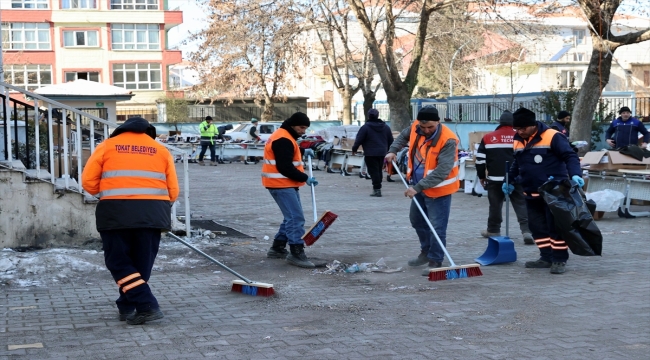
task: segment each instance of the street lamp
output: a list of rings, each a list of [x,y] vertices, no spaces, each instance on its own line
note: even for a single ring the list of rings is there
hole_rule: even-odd
[[[455,58],[465,45],[466,45],[472,40],[468,40],[456,50],[451,60],[449,67],[449,97],[453,97],[453,92],[452,69]]]

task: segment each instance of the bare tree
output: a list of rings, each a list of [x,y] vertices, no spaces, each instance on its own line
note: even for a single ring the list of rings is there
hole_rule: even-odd
[[[385,48],[384,52],[373,28],[366,7],[373,5],[361,0],[348,0],[351,8],[357,17],[373,58],[390,106],[391,124],[392,129],[403,129],[410,123],[411,117],[409,108],[411,95],[417,83],[418,76],[429,19],[432,13],[455,4],[465,2],[465,0],[387,0],[383,1],[385,19],[384,24],[385,28],[383,33]],[[406,75],[402,78],[400,62],[395,52],[395,47],[397,20],[405,11],[412,12],[417,12],[417,28],[411,54],[411,58]]]
[[[613,19],[623,0],[577,0],[580,7],[585,14],[588,22],[593,45],[592,54],[586,75],[578,94],[572,116],[571,141],[582,140],[589,141],[591,137],[591,131],[593,115],[596,111],[602,91],[609,82],[613,54],[619,47],[650,40],[650,27],[645,29],[616,36],[612,31],[613,26]],[[634,4],[640,7],[648,4],[646,0],[635,0]]]
[[[262,122],[272,119],[275,102],[286,101],[286,96],[291,90],[291,82],[295,67],[301,65],[308,55],[297,24],[305,22],[291,0],[276,0],[271,2],[262,0],[207,0],[206,6],[209,17],[209,27],[193,35],[191,39],[200,43],[198,50],[190,54],[190,60],[199,73],[202,83],[193,90],[198,94],[214,99],[218,96],[228,98],[231,103],[236,98],[252,97],[257,105],[263,107]]]

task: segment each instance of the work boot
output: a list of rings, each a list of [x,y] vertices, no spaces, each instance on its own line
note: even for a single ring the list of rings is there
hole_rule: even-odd
[[[551,262],[546,261],[540,258],[541,259],[539,259],[535,261],[529,261],[525,263],[525,268],[549,268],[552,266]]]
[[[126,321],[128,316],[129,316],[135,313],[135,310],[128,312],[119,311],[119,321]]]
[[[160,309],[153,309],[148,311],[142,312],[135,312],[127,317],[126,320],[127,324],[132,325],[138,325],[143,324],[148,321],[152,321],[162,319],[164,315]]]
[[[216,161],[211,161],[210,164],[210,166],[217,166],[218,165]]]
[[[553,274],[561,274],[565,273],[565,262],[553,262],[550,268],[550,273]]]
[[[482,230],[480,235],[486,238],[493,237],[497,237],[501,236],[500,232],[490,232],[487,230]]]
[[[382,189],[375,189],[374,188],[373,193],[370,194],[370,196],[375,197],[382,197],[381,190]]]
[[[429,276],[430,270],[442,267],[442,263],[440,262],[434,261],[429,261],[428,263],[428,267],[422,271],[422,276]]]
[[[286,257],[286,262],[292,265],[304,268],[315,268],[315,265],[309,260],[305,254],[304,249],[304,245],[300,244],[292,245],[291,243],[290,248],[290,253]]]
[[[414,267],[420,266],[428,263],[429,261],[428,257],[426,252],[421,252],[418,256],[417,258],[409,260],[407,265]]]
[[[523,240],[525,245],[531,245],[535,244],[534,239],[531,233],[523,233]]]
[[[197,161],[197,163],[201,166],[205,166],[205,163],[201,160],[202,161]]]
[[[267,257],[270,258],[275,258],[282,259],[286,258],[289,252],[286,249],[287,240],[280,240],[274,239],[272,246],[268,251],[267,253]]]
[[[395,180],[391,179],[391,176],[389,175],[387,175],[387,182],[395,182]]]

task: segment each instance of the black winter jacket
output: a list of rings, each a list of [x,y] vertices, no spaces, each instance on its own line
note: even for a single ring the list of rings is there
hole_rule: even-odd
[[[358,151],[359,146],[362,146],[364,156],[385,156],[394,139],[389,126],[384,123],[380,118],[376,120],[369,120],[362,126],[357,134],[352,150],[354,152]]]

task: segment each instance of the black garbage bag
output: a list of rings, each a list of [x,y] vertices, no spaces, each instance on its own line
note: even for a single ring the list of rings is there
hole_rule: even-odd
[[[588,204],[584,194],[580,187],[574,182],[567,180],[560,181],[554,180],[549,180],[539,188],[539,192],[548,205],[550,210],[554,217],[556,230],[559,232],[573,254],[583,256],[590,256],[601,255],[602,247],[602,235],[592,216],[595,209],[595,204]]]

